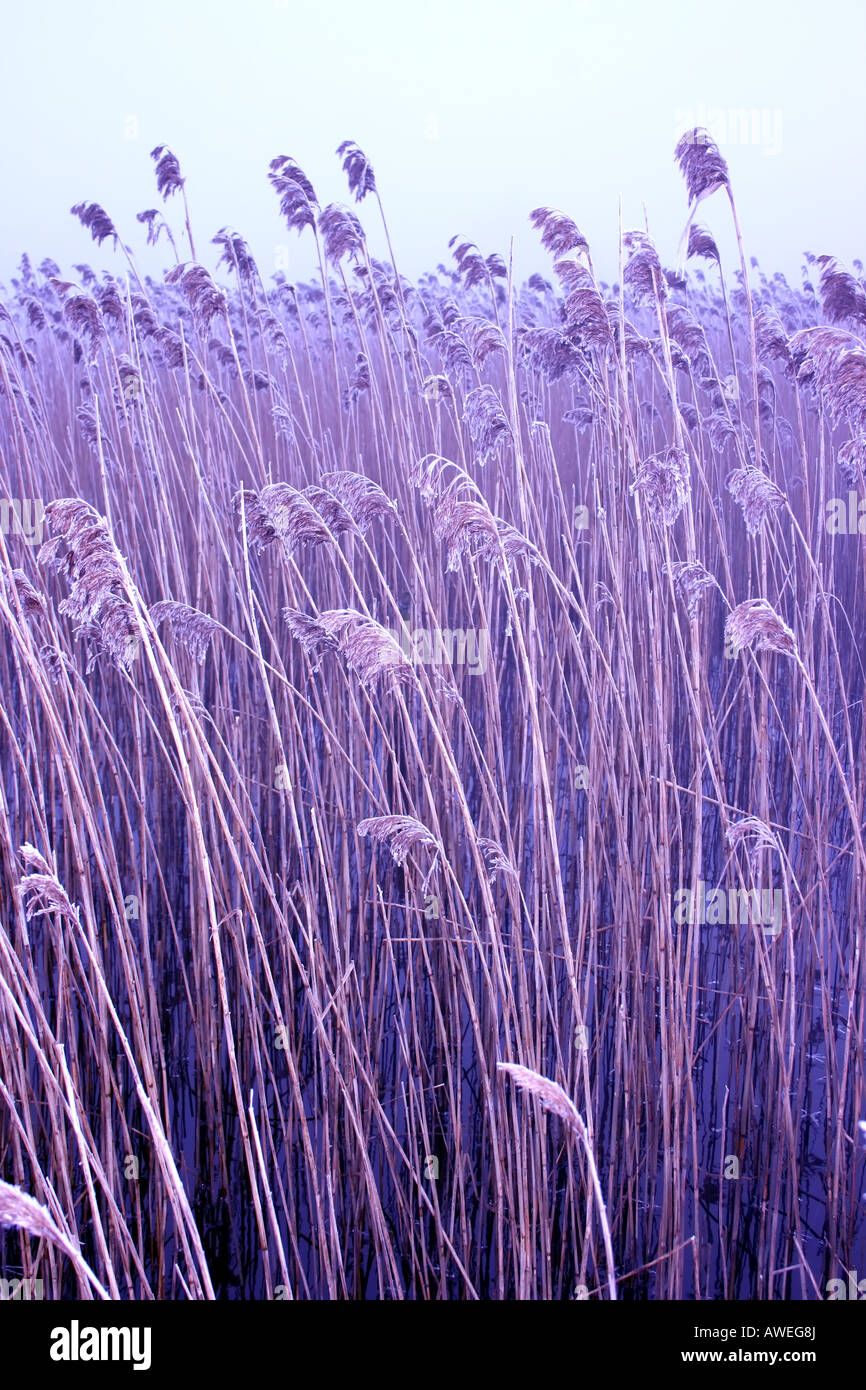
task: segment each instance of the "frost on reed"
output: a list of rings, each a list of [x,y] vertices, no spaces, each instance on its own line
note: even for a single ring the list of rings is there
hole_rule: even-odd
[[[418,821],[408,816],[390,815],[363,819],[357,826],[358,834],[362,837],[368,836],[378,843],[387,843],[394,861],[401,866],[411,851],[420,848],[432,850],[437,854],[441,852],[441,847],[433,834]]]
[[[81,203],[74,206],[71,211],[90,232],[95,243],[101,246],[104,241],[110,238],[116,247],[118,240],[117,231],[107,213],[96,203]]]
[[[732,473],[727,480],[727,487],[742,509],[747,530],[750,537],[756,535],[772,512],[785,502],[784,494],[768,476],[759,469],[749,464]]]
[[[467,424],[478,464],[483,466],[493,459],[511,435],[511,429],[496,393],[491,386],[486,385],[477,388],[469,393],[466,399],[464,418]]]
[[[354,195],[356,202],[362,201],[367,194],[377,192],[373,168],[355,141],[347,140],[341,143],[337,150],[337,154],[342,160],[342,167],[348,178],[350,191]]]
[[[85,349],[89,358],[94,358],[105,336],[105,327],[94,297],[71,282],[52,277],[52,283],[63,303],[63,317]]]
[[[17,891],[28,920],[54,913],[75,925],[79,925],[79,910],[72,904],[66,891],[44,856],[32,845],[24,844],[19,852],[29,872],[19,880]]]
[[[312,658],[320,657],[327,651],[336,651],[358,676],[362,684],[371,691],[382,681],[386,690],[392,690],[397,684],[415,684],[416,678],[413,667],[392,635],[372,618],[351,610],[335,610],[321,613],[315,618],[287,606],[284,615],[292,635]],[[318,662],[312,669],[319,670]]]
[[[249,489],[235,499],[236,511],[243,511],[249,543],[253,550],[259,551],[280,540],[290,554],[302,545],[316,546],[332,541],[332,534],[309,497],[286,483],[269,484],[257,494]]]
[[[588,243],[576,224],[566,213],[550,208],[541,207],[534,210],[529,217],[533,226],[541,231],[542,246],[556,257],[562,257],[573,251],[585,253],[589,251]]]
[[[704,128],[696,127],[682,135],[675,149],[675,155],[686,183],[689,199],[696,203],[708,197],[718,189],[727,185],[729,181],[728,167],[716,143]]]
[[[835,257],[827,255],[818,256],[818,263],[821,267],[819,290],[823,311],[831,323],[849,322],[862,330],[866,325],[866,289]]]
[[[380,485],[368,476],[347,470],[324,473],[321,478],[322,487],[335,498],[346,511],[360,532],[365,534],[376,517],[392,514],[396,511],[396,502],[386,496]]]
[[[480,836],[477,840],[478,848],[482,855],[487,871],[490,884],[494,883],[498,875],[514,880],[520,879],[518,873],[501,848],[495,841]]]
[[[10,574],[18,601],[20,603],[23,614],[28,617],[41,617],[45,610],[44,600],[22,569],[14,568]]]
[[[666,526],[674,523],[685,505],[689,494],[689,460],[686,451],[676,446],[671,446],[665,450],[646,459],[639,466],[636,476],[629,489],[631,493],[639,491],[645,495],[650,514],[656,521]]]
[[[498,1068],[509,1076],[519,1088],[538,1099],[542,1106],[560,1119],[584,1146],[589,1164],[603,1230],[608,1263],[608,1286],[610,1299],[616,1299],[616,1287],[610,1231],[601,1186],[589,1136],[583,1120],[574,1104],[559,1084],[530,1069],[516,1064],[499,1062]]]
[[[439,500],[434,509],[433,531],[436,538],[447,550],[447,571],[458,571],[463,557],[502,560],[508,566],[521,555],[531,560],[537,558],[535,548],[510,524],[492,515],[485,503],[448,496]]]
[[[322,236],[326,257],[330,262],[337,264],[347,256],[357,260],[364,248],[364,234],[360,221],[349,209],[337,204],[331,204],[321,211],[318,220],[318,226]]]
[[[709,589],[715,588],[721,592],[719,582],[698,562],[675,561],[670,563],[666,568],[673,580],[676,593],[684,601],[689,618],[694,620],[697,616],[701,601]]]
[[[798,653],[795,636],[790,628],[775,612],[765,599],[751,599],[741,603],[730,613],[725,624],[725,639],[737,653],[746,648],[757,650],[770,650],[796,657]]]
[[[150,615],[156,625],[166,620],[173,634],[199,664],[203,663],[210,640],[218,630],[218,624],[208,615],[186,604],[171,600],[166,600],[151,606]]]
[[[46,514],[52,535],[39,550],[39,563],[63,576],[69,584],[69,594],[59,604],[59,612],[70,616],[76,624],[76,632],[94,641],[97,650],[105,651],[122,669],[130,670],[138,654],[139,626],[127,592],[122,560],[105,521],[91,505],[75,497],[48,503]],[[96,654],[89,661],[88,671],[93,667]]]
[[[196,323],[203,331],[208,329],[213,319],[225,316],[227,308],[225,292],[217,286],[208,270],[197,262],[181,263],[169,271],[166,276],[166,283],[172,285],[177,284],[193,312]]]
[[[38,1202],[31,1196],[13,1185],[0,1181],[0,1226],[14,1227],[41,1241],[47,1241],[70,1260],[76,1271],[97,1293],[100,1298],[108,1300],[110,1296],[69,1238],[60,1228],[47,1208]]]
[[[743,845],[747,846],[749,862],[753,875],[757,874],[760,857],[763,850],[767,849],[778,852],[780,848],[778,838],[771,828],[756,816],[748,816],[729,825],[726,835],[728,844],[733,848]]]
[[[185,181],[182,176],[179,162],[177,158],[166,145],[158,145],[151,152],[151,158],[154,160],[158,192],[165,200],[177,192],[183,189]]]
[[[667,287],[656,248],[648,234],[635,230],[624,233],[623,242],[628,254],[623,270],[623,281],[632,293],[637,303],[647,302],[651,304],[666,297]]]
[[[688,246],[687,254],[689,258],[695,257],[714,261],[718,263],[720,259],[717,245],[711,234],[704,228],[696,224],[692,224],[689,231]]]
[[[791,348],[799,365],[798,372],[800,380],[814,381],[833,424],[837,424],[846,418],[859,433],[866,433],[866,343],[853,333],[838,328],[815,327],[798,331],[791,339]]]

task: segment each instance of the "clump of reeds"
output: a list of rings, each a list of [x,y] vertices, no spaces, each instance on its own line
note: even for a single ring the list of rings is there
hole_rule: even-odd
[[[864,577],[859,512],[866,456],[866,355],[863,280],[828,254],[808,261],[817,284],[795,289],[747,261],[730,168],[706,132],[694,130],[676,147],[688,203],[678,271],[647,228],[623,235],[616,287],[599,278],[586,238],[570,213],[539,205],[529,219],[553,268],[518,286],[499,251],[455,235],[450,263],[412,284],[398,272],[370,159],[352,140],[337,151],[356,211],[319,195],[296,159],[280,154],[266,170],[282,222],[314,245],[318,272],[309,282],[262,274],[250,243],[226,224],[197,255],[185,171],[164,144],[151,151],[160,203],[132,229],[174,261],[162,280],[145,279],[101,203],[75,204],[82,242],[123,259],[116,273],[24,261],[0,310],[0,1066],[0,1271],[39,1276],[51,1297],[567,1299],[575,1287],[609,1298],[811,1298],[841,1271],[864,1266],[864,1147],[854,1142],[866,1108],[863,837]],[[718,905],[780,891],[785,901],[780,931],[725,920]],[[717,208],[733,219],[739,265],[733,278],[719,251]],[[674,914],[678,892],[704,903],[706,922]],[[383,220],[389,261],[373,255],[369,215]],[[528,1119],[534,1096],[551,1118]]]

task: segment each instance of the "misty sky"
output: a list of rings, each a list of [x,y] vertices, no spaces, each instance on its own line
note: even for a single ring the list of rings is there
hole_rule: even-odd
[[[101,0],[44,0],[3,14],[0,83],[0,163],[3,197],[0,225],[0,279],[7,280],[25,249],[35,263],[50,255],[68,272],[76,261],[123,269],[121,255],[97,250],[68,209],[80,200],[101,202],[138,258],[145,239],[134,213],[158,204],[149,150],[165,142],[181,159],[201,259],[214,266],[213,233],[228,224],[246,236],[266,278],[289,252],[288,278],[303,277],[310,266],[304,242],[284,229],[266,174],[271,157],[290,154],[308,174],[322,203],[350,200],[334,148],[344,138],[356,139],[374,165],[401,270],[412,276],[449,259],[447,241],[455,231],[507,256],[512,235],[520,274],[549,265],[527,216],[540,203],[567,210],[588,238],[600,274],[615,279],[619,196],[625,228],[649,224],[664,263],[671,266],[687,209],[672,147],[685,124],[711,124],[729,165],[748,251],[765,269],[797,276],[802,250],[831,251],[847,260],[864,255],[866,128],[862,103],[866,7],[861,0],[826,0],[818,7],[795,0],[727,0],[714,6],[668,0],[658,7],[641,0],[346,0],[150,0],[143,6]],[[730,262],[728,203],[717,196],[700,209]],[[376,254],[383,253],[375,207],[369,198],[359,209]],[[139,256],[150,272],[170,262],[167,249]],[[181,205],[174,198],[166,209],[179,234]]]

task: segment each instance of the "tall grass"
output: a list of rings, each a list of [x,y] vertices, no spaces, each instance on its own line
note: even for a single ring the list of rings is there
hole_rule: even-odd
[[[677,148],[690,196],[688,275],[665,271],[646,231],[623,233],[618,284],[599,282],[584,237],[568,216],[540,207],[532,215],[554,269],[519,288],[504,260],[455,237],[455,264],[412,284],[370,254],[361,220],[337,203],[324,208],[294,160],[274,159],[270,176],[288,225],[316,242],[318,283],[265,282],[242,236],[225,228],[215,238],[230,285],[180,258],[161,283],[138,274],[132,252],[117,275],[24,263],[0,312],[0,486],[8,502],[0,543],[0,1169],[1,1270],[41,1278],[51,1298],[811,1298],[866,1257],[858,1121],[864,1114],[863,537],[827,525],[833,500],[863,497],[866,420],[866,289],[832,259],[812,260],[801,289],[746,265],[726,276],[710,233],[692,222],[698,200],[731,184],[719,152],[701,136]],[[139,219],[179,257],[194,214],[176,158],[154,150],[160,194],[182,193],[182,230],[151,209]],[[721,921],[716,890],[771,894],[782,919]],[[379,194],[369,161],[349,142],[339,149],[356,200]],[[118,233],[96,203],[74,209],[100,246]],[[700,891],[717,905],[707,924],[675,909]],[[46,508],[41,548],[25,532],[26,498]]]

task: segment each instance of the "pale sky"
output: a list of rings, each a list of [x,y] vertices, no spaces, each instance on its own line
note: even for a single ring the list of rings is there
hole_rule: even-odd
[[[0,167],[4,194],[0,219],[0,279],[6,281],[25,249],[35,263],[50,255],[68,272],[77,260],[123,269],[121,255],[97,250],[68,209],[81,200],[101,203],[137,256],[146,239],[134,213],[159,205],[149,150],[165,142],[181,160],[201,259],[214,265],[213,233],[226,224],[245,235],[267,279],[283,246],[289,247],[289,279],[308,273],[306,245],[285,229],[266,175],[271,157],[290,154],[305,169],[322,203],[351,200],[334,150],[345,137],[357,140],[374,166],[401,270],[412,277],[448,258],[447,239],[456,232],[507,256],[511,237],[520,274],[550,265],[527,218],[542,203],[567,210],[589,239],[596,265],[607,279],[616,277],[619,198],[625,227],[649,225],[665,265],[672,265],[688,204],[672,149],[684,124],[711,124],[729,165],[748,253],[796,278],[803,250],[864,257],[866,133],[862,94],[866,8],[862,0],[724,0],[717,5],[647,0],[314,0],[152,0],[142,6],[98,0],[21,0],[0,19]],[[717,234],[732,271],[727,201],[717,196],[703,205],[700,218]],[[377,255],[382,252],[376,207],[370,198],[359,209]],[[163,250],[140,256],[149,271],[170,263]],[[172,198],[166,211],[179,233],[181,204]]]

